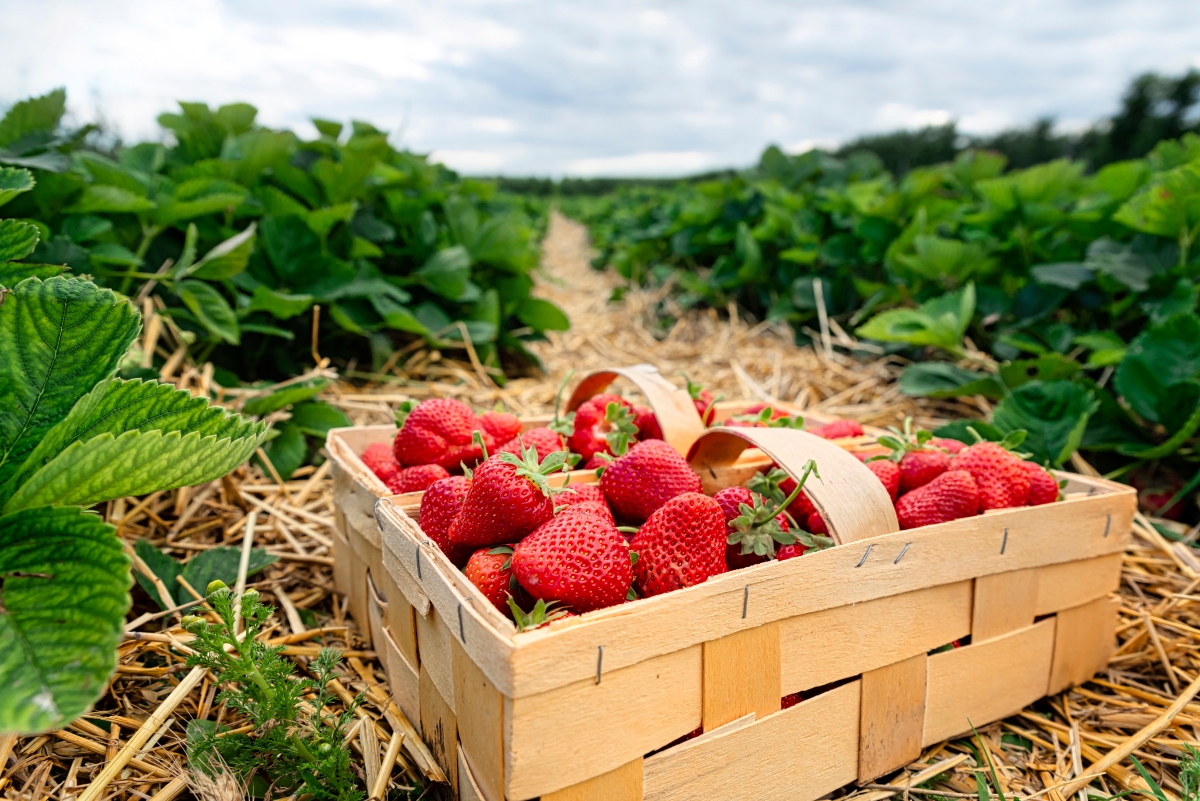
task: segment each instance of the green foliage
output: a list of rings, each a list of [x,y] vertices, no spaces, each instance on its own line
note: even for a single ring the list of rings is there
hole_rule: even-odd
[[[0,310],[0,445],[0,680],[7,689],[0,701],[0,732],[32,732],[61,725],[82,713],[99,695],[112,671],[129,601],[129,562],[111,527],[83,509],[108,499],[203,483],[223,475],[246,459],[266,436],[266,428],[159,383],[114,378],[119,362],[140,330],[140,319],[129,301],[80,278],[30,278],[5,291]]]
[[[333,679],[342,654],[335,649],[323,648],[309,667],[314,678],[296,677],[292,663],[281,656],[283,646],[270,646],[255,639],[274,609],[259,603],[257,591],[249,590],[238,598],[224,584],[206,595],[219,619],[215,625],[197,617],[186,620],[187,630],[195,636],[187,664],[212,669],[223,689],[216,699],[232,711],[247,717],[255,727],[251,733],[233,733],[211,721],[191,721],[187,731],[189,763],[211,774],[222,761],[245,783],[258,773],[275,787],[275,794],[344,801],[357,801],[365,796],[353,772],[345,734],[358,702],[336,716],[321,711],[336,698],[325,689]],[[245,632],[237,634],[234,604],[238,605]]]
[[[136,553],[163,583],[171,598],[162,598],[155,584],[146,576],[139,572],[134,574],[138,583],[162,609],[169,609],[190,599],[179,580],[181,576],[192,588],[206,588],[213,580],[220,580],[228,584],[236,581],[240,564],[240,550],[232,547],[220,546],[199,552],[184,565],[144,540],[138,540],[135,545]],[[277,557],[260,548],[252,548],[246,576],[254,575],[277,561]]]
[[[338,124],[322,121],[326,133],[311,141],[257,124],[255,107],[237,103],[213,109],[201,103],[180,103],[180,112],[159,115],[176,142],[169,147],[150,142],[120,148],[110,156],[79,149],[86,131],[66,132],[61,127],[64,91],[16,104],[0,124],[0,163],[30,168],[22,171],[0,166],[0,204],[12,219],[0,221],[0,285],[11,286],[26,276],[53,274],[24,262],[64,264],[127,296],[151,279],[175,324],[195,336],[193,356],[248,380],[295,375],[311,365],[313,306],[322,305],[317,348],[340,364],[381,365],[396,347],[421,337],[432,347],[461,348],[468,337],[482,363],[498,372],[533,358],[524,345],[569,324],[560,309],[530,295],[538,229],[529,204],[498,192],[494,184],[462,178],[414,153],[394,149],[383,132],[357,122],[347,136]]]

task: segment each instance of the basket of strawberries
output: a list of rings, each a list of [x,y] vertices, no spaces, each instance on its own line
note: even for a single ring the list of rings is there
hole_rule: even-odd
[[[940,441],[910,428],[826,439],[779,420],[775,410],[722,410],[719,403],[671,388],[670,407],[646,391],[663,439],[628,433],[587,457],[593,469],[573,470],[569,435],[562,449],[544,453],[520,436],[517,451],[492,452],[463,474],[441,478],[423,492],[371,497],[380,554],[369,563],[372,622],[397,704],[416,720],[461,796],[489,799],[817,798],[849,782],[871,779],[914,758],[923,746],[1011,713],[1043,695],[1084,679],[1106,662],[1116,615],[1111,600],[1135,506],[1129,489],[1103,480],[1046,471],[1013,451],[1020,443]],[[586,377],[566,405],[578,411],[622,372],[608,371],[603,378]],[[690,407],[697,424],[688,432],[659,410]]]

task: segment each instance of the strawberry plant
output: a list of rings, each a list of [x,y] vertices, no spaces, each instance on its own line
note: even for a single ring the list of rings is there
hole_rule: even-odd
[[[243,419],[190,394],[153,381],[123,380],[115,376],[123,356],[140,331],[140,317],[129,301],[82,279],[32,276],[0,292],[0,686],[0,732],[33,732],[59,726],[81,714],[100,694],[115,665],[131,584],[129,564],[113,528],[89,508],[108,500],[203,483],[223,475],[247,459],[265,438],[266,426]],[[12,227],[0,230],[0,247],[12,247],[14,232]]]

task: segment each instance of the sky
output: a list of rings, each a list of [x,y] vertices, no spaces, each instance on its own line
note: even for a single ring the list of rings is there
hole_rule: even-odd
[[[221,0],[0,0],[0,106],[65,85],[71,117],[79,122],[101,118],[127,141],[163,137],[154,119],[181,99],[218,104],[246,100],[259,108],[259,122],[313,136],[310,117],[368,120],[402,146],[426,153],[463,173],[552,176],[675,175],[751,164],[770,142],[792,151],[835,145],[861,134],[956,120],[964,133],[987,133],[1052,115],[1063,128],[1078,128],[1113,112],[1129,79],[1149,69],[1174,74],[1200,65],[1200,3],[1190,0],[1009,0],[999,3],[877,0],[689,2],[498,0],[441,0],[437,2]]]

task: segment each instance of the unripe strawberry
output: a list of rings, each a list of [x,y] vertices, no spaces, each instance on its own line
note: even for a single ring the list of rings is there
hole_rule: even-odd
[[[900,528],[905,530],[942,523],[979,514],[979,490],[970,473],[960,470],[951,470],[940,475],[927,484],[901,496],[895,505]]]
[[[624,455],[619,457],[606,467],[600,479],[600,488],[618,520],[640,523],[672,498],[687,492],[699,492],[702,486],[700,478],[685,459],[663,440],[646,440],[636,444]]]

